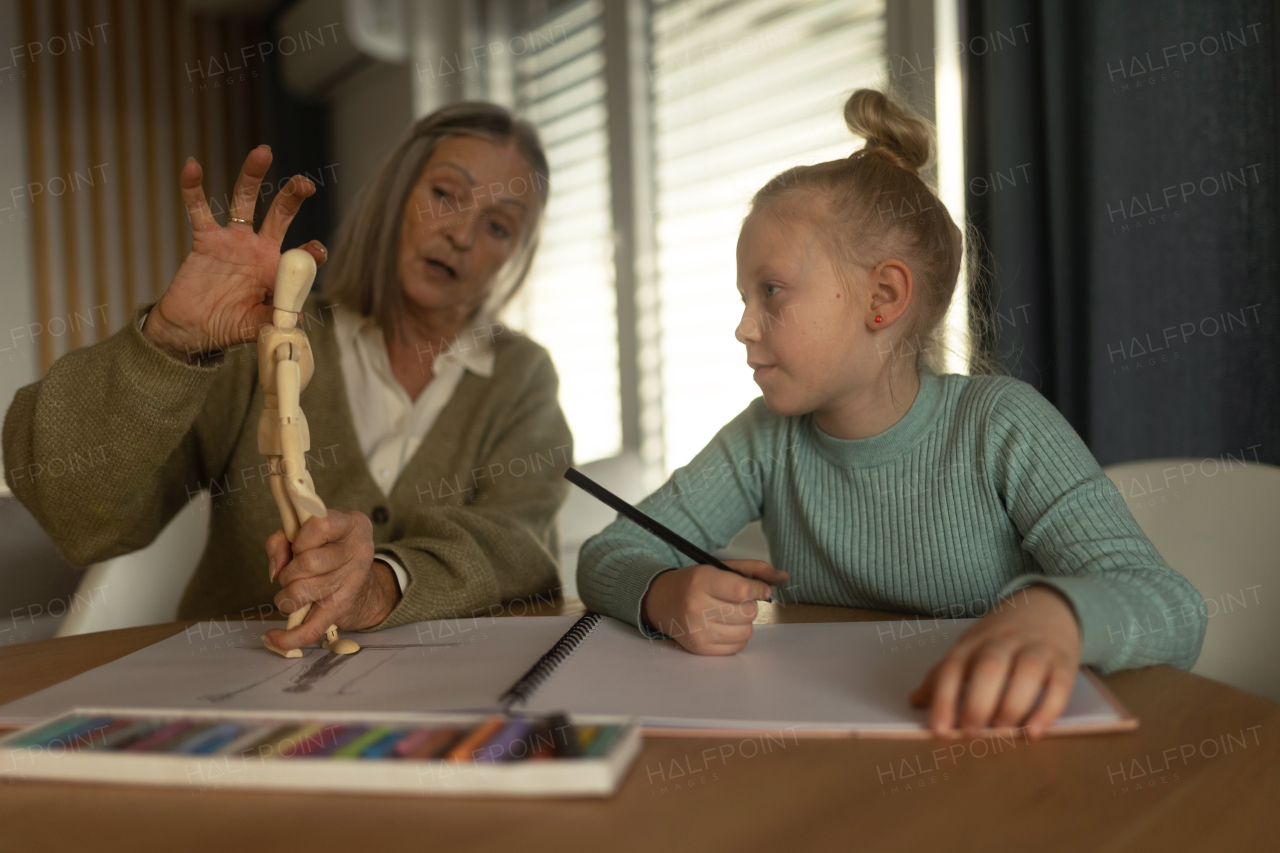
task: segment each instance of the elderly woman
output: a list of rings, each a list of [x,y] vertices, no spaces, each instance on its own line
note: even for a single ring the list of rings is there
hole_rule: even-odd
[[[145,547],[198,489],[214,494],[208,544],[179,607],[182,619],[256,613],[272,600],[286,614],[313,602],[306,620],[294,631],[270,631],[267,638],[285,650],[317,641],[326,627],[373,630],[417,620],[483,613],[500,601],[553,589],[557,583],[555,516],[567,493],[562,474],[571,457],[571,436],[557,399],[558,378],[546,350],[495,322],[495,313],[521,285],[533,259],[548,191],[548,164],[534,129],[498,106],[466,102],[445,107],[418,122],[384,161],[342,229],[321,295],[309,296],[299,321],[314,349],[315,375],[300,398],[311,432],[308,464],[329,515],[308,520],[291,545],[283,534],[256,435],[263,402],[254,347],[244,347],[271,318],[270,297],[285,230],[315,185],[295,175],[254,232],[254,201],[272,158],[267,145],[249,152],[237,181],[228,226],[216,225],[202,192],[200,166],[189,158],[179,181],[193,227],[193,246],[165,293],[107,340],[64,355],[41,380],[18,391],[4,421],[3,446],[9,484],[71,562],[81,566]],[[40,462],[96,450],[107,462],[71,476],[16,478],[12,472],[36,472]],[[322,264],[328,251],[314,240],[304,247]]]

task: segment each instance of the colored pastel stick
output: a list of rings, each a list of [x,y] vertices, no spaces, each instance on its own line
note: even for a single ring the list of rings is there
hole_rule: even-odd
[[[109,740],[117,733],[125,730],[136,724],[130,719],[118,718],[100,730],[94,730],[90,732],[89,743],[84,745],[76,744],[73,748],[77,750],[88,748],[93,749],[106,746]]]
[[[215,724],[187,738],[175,747],[173,751],[180,754],[195,755],[205,754],[228,742],[238,736],[241,730],[235,723],[224,722]]]
[[[228,743],[218,750],[216,754],[238,755],[248,751],[274,736],[278,736],[288,729],[288,726],[281,726],[275,723],[262,723],[247,730],[244,734]]]
[[[585,755],[592,742],[596,737],[600,728],[596,726],[581,726],[576,728],[577,744],[580,755]]]
[[[287,726],[282,726],[281,730],[253,747],[260,757],[264,758],[273,755],[279,754],[281,747],[287,743],[292,742],[296,743],[295,738],[303,736],[309,731],[319,731],[319,725],[293,723]]]
[[[603,726],[593,741],[585,752],[584,757],[601,757],[606,756],[621,733],[621,726]]]
[[[91,737],[93,732],[111,724],[111,717],[88,717],[70,728],[64,727],[53,738],[43,738],[36,743],[28,744],[32,747],[45,747],[50,748],[55,744],[59,744],[68,749],[78,749],[81,744],[77,744],[77,740],[86,740]]]
[[[336,736],[344,727],[337,724],[329,724],[302,738],[296,750],[285,758],[297,758],[320,754],[324,747],[333,742]]]
[[[465,736],[466,730],[449,728],[433,730],[428,738],[411,753],[405,757],[415,759],[433,759],[442,758],[459,741]]]
[[[68,750],[77,751],[91,742],[94,737],[99,737],[102,730],[109,726],[114,718],[107,716],[101,716],[90,719],[80,726],[65,732],[52,740],[45,743],[45,747],[51,747],[55,744],[61,744]]]
[[[552,758],[555,754],[554,733],[549,723],[543,719],[526,735],[525,741],[529,744],[530,751],[528,756],[528,760],[544,760]]]
[[[158,752],[173,752],[177,746],[195,736],[199,735],[213,726],[214,722],[204,722],[192,721],[189,726],[156,744],[151,747],[151,751]]]
[[[360,757],[366,759],[387,757],[398,743],[410,732],[401,728],[389,732],[380,740],[376,742],[365,750]]]
[[[481,763],[498,763],[513,760],[511,749],[513,745],[523,740],[532,727],[532,723],[527,719],[517,718],[509,721],[478,749],[479,753],[475,760]],[[527,751],[520,756],[527,757]]]
[[[463,761],[472,759],[472,752],[484,743],[504,726],[506,721],[502,715],[495,715],[474,728],[471,732],[461,738],[458,743],[449,750],[446,759],[452,761]]]
[[[274,754],[283,758],[293,757],[307,738],[312,737],[320,732],[323,724],[317,723],[307,723],[297,727],[271,742]]]
[[[334,734],[332,741],[319,747],[307,754],[314,756],[332,756],[339,750],[366,732],[371,727],[362,725],[341,726]]]
[[[153,731],[156,727],[156,722],[149,720],[139,720],[124,728],[111,733],[103,740],[100,748],[107,750],[117,751],[122,749]]]
[[[61,720],[57,720],[29,733],[7,745],[11,748],[29,747],[49,742],[57,738],[64,733],[80,727],[93,718],[77,715]]]
[[[384,738],[391,729],[385,726],[377,726],[369,729],[334,752],[333,757],[338,758],[359,757],[365,749]]]
[[[434,732],[439,731],[439,729],[427,727],[412,730],[394,746],[393,753],[396,757],[404,757],[412,754],[415,750],[429,739]]]
[[[579,747],[575,728],[564,714],[554,714],[549,717],[548,723],[553,739],[556,756],[567,758],[581,756],[581,751]]]
[[[146,736],[125,747],[124,751],[132,752],[149,751],[154,747],[172,737],[190,728],[194,723],[189,720],[178,720],[164,725]]]

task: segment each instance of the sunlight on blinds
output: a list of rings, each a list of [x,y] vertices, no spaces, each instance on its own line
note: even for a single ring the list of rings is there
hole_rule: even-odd
[[[602,3],[588,2],[573,6],[537,28],[555,33],[556,39],[520,56],[515,63],[517,112],[537,126],[549,158],[551,192],[541,244],[528,282],[507,312],[508,320],[550,351],[560,377],[560,401],[575,438],[574,458],[580,463],[617,454],[621,448],[621,434],[616,305],[613,270],[603,46]]]
[[[653,5],[650,72],[654,93],[658,270],[661,304],[665,461],[667,472],[688,462],[712,436],[759,394],[734,333],[742,308],[735,284],[735,244],[750,196],[772,176],[789,167],[846,156],[862,144],[847,131],[841,115],[844,101],[854,88],[885,84],[884,0],[797,2],[791,0],[670,0]]]
[[[961,66],[958,48],[960,39],[958,0],[934,0],[935,49],[934,54],[938,144],[938,193],[940,199],[957,224],[965,222],[963,123]],[[968,283],[963,273],[966,266],[962,256],[961,274],[944,321],[947,372],[968,374],[969,346]]]

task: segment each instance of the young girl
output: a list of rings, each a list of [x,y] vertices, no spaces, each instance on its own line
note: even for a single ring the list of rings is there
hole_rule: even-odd
[[[695,654],[732,654],[746,647],[759,600],[771,600],[771,587],[787,583],[788,601],[901,611],[947,618],[980,617],[908,698],[915,706],[929,705],[929,725],[937,736],[974,736],[982,728],[1024,727],[1036,739],[1062,713],[1081,662],[1102,673],[1160,663],[1190,670],[1198,656],[1206,625],[1202,599],[1192,585],[1163,562],[1088,449],[1061,414],[1030,385],[1010,377],[939,374],[937,335],[959,275],[963,237],[942,204],[917,174],[931,154],[926,122],[877,91],[863,89],[851,95],[843,111],[848,128],[867,142],[849,158],[787,170],[755,193],[737,246],[737,286],[746,307],[736,333],[762,393],[640,508],[707,551],[721,548],[749,522],[761,518],[772,557],[786,572],[754,560],[728,563],[754,580],[698,564],[621,517],[583,545],[577,581],[587,607],[636,625],[647,637],[669,635]]]

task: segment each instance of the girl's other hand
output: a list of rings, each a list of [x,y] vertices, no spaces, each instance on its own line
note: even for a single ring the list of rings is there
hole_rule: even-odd
[[[315,193],[314,183],[298,175],[293,176],[272,202],[257,232],[252,224],[259,189],[273,158],[268,147],[262,144],[247,155],[232,196],[227,217],[246,221],[219,226],[213,218],[201,185],[202,169],[191,157],[180,172],[180,190],[193,227],[192,248],[158,302],[152,308],[142,330],[144,337],[177,359],[190,362],[203,353],[219,351],[243,342],[256,340],[260,326],[272,323],[274,309],[266,302],[274,287],[281,246],[287,229],[306,198]],[[327,252],[317,240],[303,246],[321,266],[327,258]]]
[[[745,578],[709,565],[695,565],[663,572],[654,579],[642,602],[642,614],[649,625],[672,637],[687,650],[698,654],[715,655],[733,654],[743,649],[752,635],[752,623],[758,611],[757,600],[772,600],[771,585],[784,585],[789,578],[787,573],[757,560],[727,560],[725,564],[751,577]]]
[[[908,698],[913,706],[931,705],[929,725],[936,737],[955,736],[958,729],[966,737],[977,737],[983,728],[1012,728],[1025,726],[1029,739],[1037,740],[1061,713],[1069,699],[1080,664],[1081,633],[1072,607],[1066,598],[1048,585],[1036,584],[1008,596],[969,629]],[[1035,704],[1042,686],[1044,697]]]

